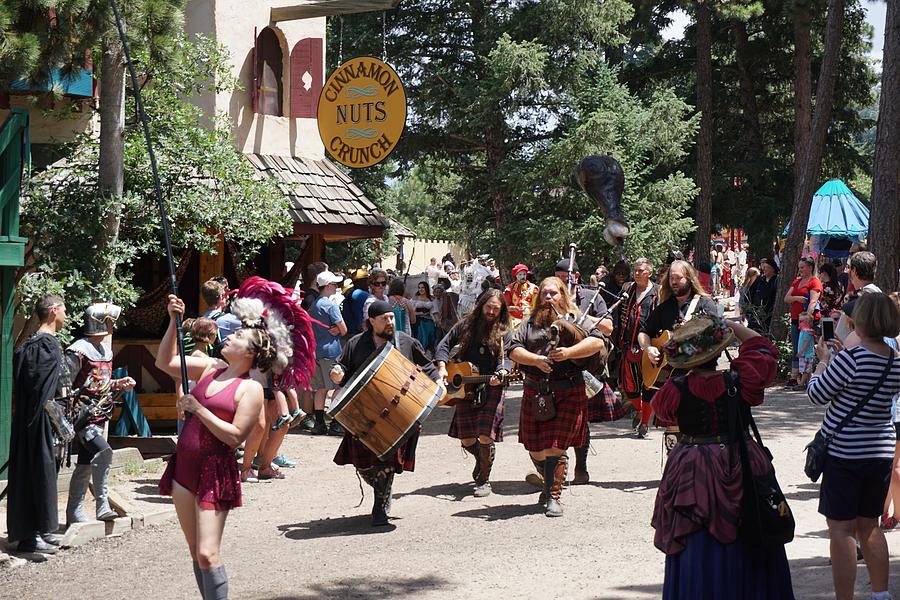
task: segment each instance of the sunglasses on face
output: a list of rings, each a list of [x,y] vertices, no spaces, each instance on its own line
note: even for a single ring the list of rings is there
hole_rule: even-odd
[[[386,282],[382,281],[378,282],[373,282],[372,285],[374,287],[382,287],[386,285]]]

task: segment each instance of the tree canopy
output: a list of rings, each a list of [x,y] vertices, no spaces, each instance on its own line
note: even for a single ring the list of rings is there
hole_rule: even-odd
[[[249,164],[236,149],[228,122],[213,129],[204,125],[202,111],[187,99],[206,89],[232,89],[238,84],[230,74],[228,51],[203,37],[191,42],[182,36],[174,41],[164,65],[141,53],[137,57],[146,84],[141,94],[148,115],[168,214],[172,224],[173,245],[178,249],[213,250],[220,234],[239,248],[238,257],[251,258],[265,242],[292,231],[286,198],[270,185],[258,179]],[[67,161],[34,177],[22,204],[22,231],[31,241],[19,288],[21,302],[29,308],[41,293],[65,290],[68,304],[76,309],[98,299],[131,307],[141,292],[132,282],[134,264],[139,256],[162,253],[160,227],[146,147],[134,113],[134,102],[126,102],[125,183],[121,206],[115,206],[97,189],[98,140],[87,135],[77,140],[67,152]],[[120,209],[122,217],[119,239],[108,247],[99,243],[108,212]],[[117,267],[111,275],[104,268],[113,262]],[[77,322],[78,310],[71,311]]]
[[[679,246],[690,241],[697,169],[696,26],[689,25],[681,38],[665,40],[662,34],[676,8],[693,11],[694,2],[671,2],[554,0],[547,2],[418,2],[381,15],[355,15],[330,20],[328,66],[335,67],[341,55],[381,54],[383,42],[390,62],[408,86],[409,126],[393,158],[397,164],[390,181],[399,220],[428,236],[449,237],[509,261],[529,258],[546,265],[570,242],[576,242],[587,255],[583,263],[613,260],[610,247],[601,241],[602,215],[576,187],[571,173],[582,156],[596,152],[610,153],[622,162],[626,175],[625,211],[633,231],[626,244],[628,256],[664,257],[669,240]],[[755,256],[767,255],[791,211],[794,187],[794,3],[746,0],[735,2],[710,1],[712,76],[712,220],[715,228],[740,226],[749,234]],[[861,143],[874,124],[871,112],[877,75],[868,60],[871,32],[860,1],[845,2],[833,112],[826,142],[822,176],[863,182],[871,171],[872,146]],[[822,58],[827,1],[809,0],[813,91]],[[388,35],[382,41],[382,18]]]

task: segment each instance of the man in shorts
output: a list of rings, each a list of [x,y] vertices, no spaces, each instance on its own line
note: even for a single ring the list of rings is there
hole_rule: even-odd
[[[341,354],[341,337],[347,333],[347,327],[342,317],[340,309],[331,299],[343,279],[326,269],[317,275],[316,280],[318,296],[310,307],[309,313],[313,321],[313,330],[316,341],[316,368],[311,381],[313,396],[315,425],[311,431],[312,435],[343,435],[344,431],[336,421],[332,422],[330,431],[326,425],[324,411],[327,393],[337,387],[330,379],[329,374],[337,359]]]

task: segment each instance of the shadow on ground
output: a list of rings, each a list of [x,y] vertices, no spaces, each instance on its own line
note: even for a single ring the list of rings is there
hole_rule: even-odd
[[[486,521],[501,521],[538,514],[542,514],[545,511],[541,505],[534,503],[535,504],[517,505],[509,505],[487,506],[455,513],[450,516],[457,517],[462,517],[478,519]]]
[[[374,535],[386,533],[396,530],[396,526],[392,524],[384,527],[374,527],[370,526],[371,516],[367,514],[343,517],[311,520],[307,522],[279,525],[278,529],[285,537],[295,540],[305,540],[323,538],[349,536]]]
[[[607,595],[593,597],[594,600],[620,600],[623,598],[641,598],[645,597],[652,598],[660,598],[662,595],[662,585],[657,584],[639,585],[633,585],[619,586],[612,589],[617,591]]]
[[[449,589],[453,583],[445,579],[432,575],[415,578],[374,580],[370,578],[356,578],[333,582],[309,585],[307,593],[273,596],[270,600],[313,600],[329,598],[336,598],[362,600],[371,600],[385,598],[392,598],[415,597],[425,592],[432,592],[436,590]]]
[[[464,483],[446,483],[423,487],[404,493],[393,494],[395,499],[407,496],[426,496],[449,501],[460,501],[473,497],[474,483],[468,482]],[[536,493],[540,491],[522,481],[491,481],[492,494],[506,496],[521,496]]]

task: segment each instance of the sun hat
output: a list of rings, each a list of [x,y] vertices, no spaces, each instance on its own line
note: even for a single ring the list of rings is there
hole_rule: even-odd
[[[726,347],[730,344],[734,337],[733,332],[724,319],[713,315],[701,314],[675,328],[671,338],[663,347],[663,351],[670,366],[682,369],[689,369],[706,363],[717,358]]]

